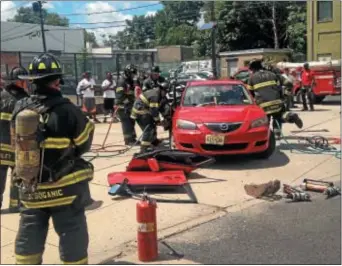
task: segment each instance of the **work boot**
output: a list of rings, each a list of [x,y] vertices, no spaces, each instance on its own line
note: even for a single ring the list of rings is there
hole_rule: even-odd
[[[128,146],[139,146],[140,145],[140,141],[138,141],[135,139],[128,139],[130,140],[125,140],[125,145]]]
[[[295,123],[297,127],[301,129],[303,126],[303,122],[301,118],[300,118],[298,114],[294,113],[292,115],[293,122]]]

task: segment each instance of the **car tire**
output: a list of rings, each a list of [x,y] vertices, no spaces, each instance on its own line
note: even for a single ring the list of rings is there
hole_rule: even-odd
[[[314,96],[314,102],[315,104],[319,104],[322,103],[325,98],[325,96]]]
[[[258,159],[268,159],[274,152],[276,148],[276,141],[274,132],[271,130],[269,141],[269,144],[266,150],[260,153],[255,154],[255,157]]]

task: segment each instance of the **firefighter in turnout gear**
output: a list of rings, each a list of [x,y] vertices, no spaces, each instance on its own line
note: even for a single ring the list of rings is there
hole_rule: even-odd
[[[125,145],[133,145],[137,144],[135,126],[135,121],[130,118],[131,113],[135,99],[135,77],[137,74],[137,68],[133,65],[127,65],[124,70],[124,76],[119,79],[118,82],[115,93],[116,95],[116,100],[115,104],[117,107],[117,113],[121,122],[124,137]]]
[[[142,92],[139,97],[135,102],[132,111],[131,118],[136,120],[138,124],[143,132],[141,144],[141,152],[145,152],[149,150],[154,146],[158,146],[160,142],[157,138],[157,125],[163,125],[166,131],[167,126],[166,124],[171,118],[171,108],[168,103],[165,97],[166,93],[165,87],[158,82],[159,80],[163,81],[165,80],[159,79],[159,67],[154,67],[151,72],[150,78],[146,79],[143,85]],[[162,123],[160,119],[160,114],[164,117],[164,121]]]
[[[60,86],[63,82],[61,64],[53,55],[45,53],[34,58],[29,67],[29,75],[18,76],[19,78],[31,80],[35,86],[34,94],[28,98],[17,103],[13,114],[12,121],[16,126],[16,142],[22,143],[26,146],[32,147],[32,138],[30,143],[17,137],[20,132],[31,130],[28,123],[33,113],[37,113],[39,126],[33,136],[40,151],[37,155],[28,157],[16,144],[16,169],[21,205],[20,211],[21,215],[20,224],[15,243],[15,254],[16,264],[42,264],[42,257],[49,227],[49,221],[52,217],[54,228],[59,237],[59,250],[62,263],[67,264],[87,264],[88,260],[87,252],[89,239],[85,214],[85,207],[92,203],[89,187],[89,181],[93,179],[93,165],[80,157],[90,150],[94,131],[94,124],[83,114],[81,110],[67,99],[62,97]],[[38,160],[38,175],[31,177],[36,186],[28,187],[24,186],[24,175],[26,182],[29,177],[25,175],[18,166],[36,169]],[[26,122],[27,129],[23,126]],[[29,116],[26,120],[25,115]]]
[[[249,79],[248,88],[251,92],[255,99],[257,104],[265,111],[270,120],[273,119],[273,130],[277,138],[280,138],[281,134],[282,124],[285,122],[291,123],[295,123],[299,128],[303,128],[303,123],[297,114],[291,112],[285,113],[284,96],[282,91],[281,84],[279,84],[279,77],[275,74],[269,71],[263,69],[262,64],[260,60],[253,60],[250,64],[249,68],[253,73]]]
[[[27,87],[27,81],[19,80],[18,76],[28,74],[27,70],[22,67],[16,67],[11,70],[8,76],[3,78],[4,84],[4,89],[0,93],[0,210],[2,206],[3,196],[5,189],[8,169],[11,168],[13,176],[13,171],[15,164],[14,146],[11,140],[11,122],[12,115],[16,102],[28,96],[26,91]],[[9,211],[12,212],[18,212],[19,200],[18,189],[11,181]]]

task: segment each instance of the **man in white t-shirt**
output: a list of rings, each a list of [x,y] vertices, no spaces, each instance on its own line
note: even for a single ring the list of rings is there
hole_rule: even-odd
[[[112,118],[113,116],[115,100],[115,89],[116,85],[115,81],[114,81],[111,73],[109,72],[106,73],[106,78],[103,82],[102,85],[104,101],[104,106],[103,104],[105,114],[104,121],[105,123],[106,121],[107,117],[109,114]]]
[[[80,81],[78,85],[77,90],[83,93],[83,100],[82,109],[87,115],[92,117],[94,121],[94,122],[98,123],[100,122],[96,117],[96,109],[95,94],[95,90],[94,85],[95,87],[95,82],[93,78],[91,78],[91,73],[88,71],[84,73],[84,78]]]

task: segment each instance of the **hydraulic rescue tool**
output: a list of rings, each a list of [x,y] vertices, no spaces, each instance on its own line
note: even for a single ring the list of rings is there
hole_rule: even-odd
[[[15,127],[12,131],[14,134],[15,154],[15,164],[16,166],[15,171],[16,177],[22,180],[22,185],[24,190],[29,191],[34,191],[39,177],[41,177],[42,168],[41,159],[43,160],[40,155],[41,151],[39,144],[37,140],[37,132],[39,132],[40,119],[40,115],[36,112],[32,110],[22,110],[17,116],[15,120]],[[43,157],[44,152],[43,150],[42,155]]]
[[[286,184],[284,184],[283,187],[283,191],[286,195],[286,198],[288,198],[292,200],[293,202],[306,201],[311,201],[311,198],[309,194],[305,192],[301,191],[303,190],[298,189]]]
[[[340,188],[336,187],[333,182],[324,181],[320,180],[306,179],[304,179],[302,185],[301,183],[301,187],[303,190],[317,192],[325,194],[327,197],[328,198],[338,195],[340,195]]]

